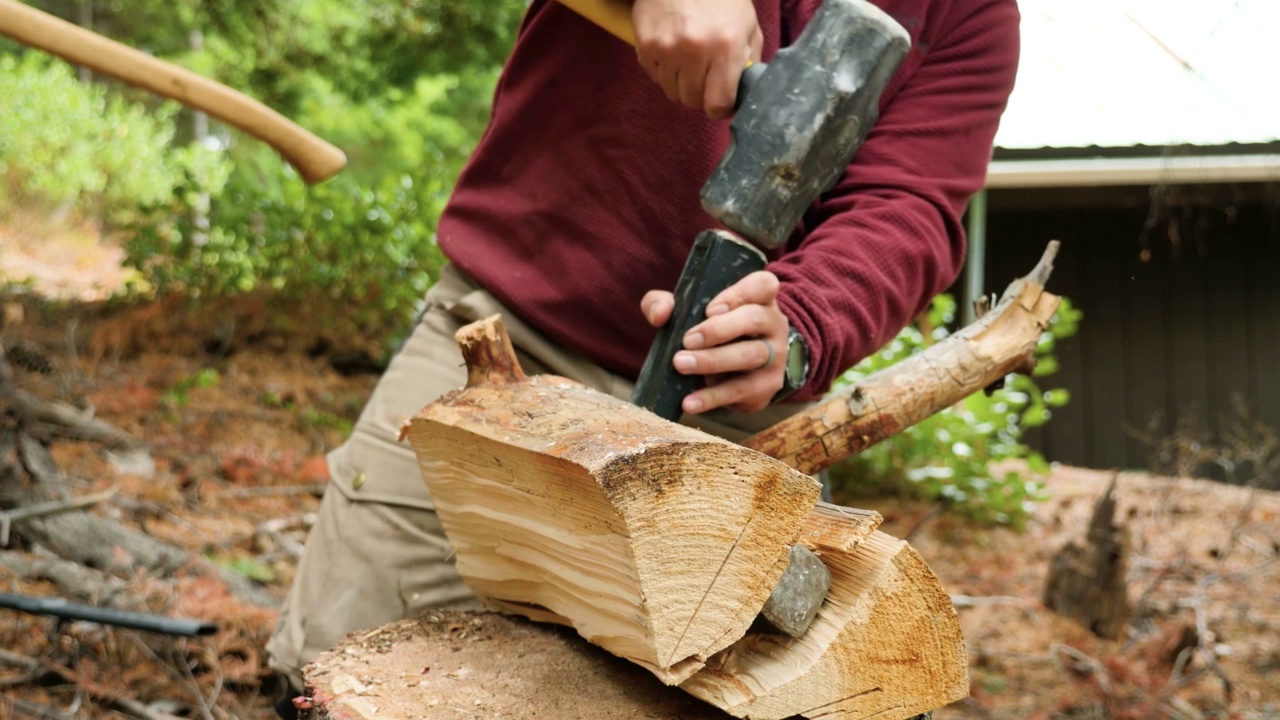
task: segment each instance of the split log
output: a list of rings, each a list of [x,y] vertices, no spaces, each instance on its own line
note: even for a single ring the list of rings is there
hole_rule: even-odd
[[[444,396],[413,418],[404,430],[414,447],[442,523],[456,554],[458,570],[471,588],[490,608],[572,626],[593,643],[646,667],[669,685],[688,679],[711,655],[744,636],[784,569],[804,518],[817,502],[821,488],[814,479],[738,445],[665,420],[641,408],[554,375],[525,378],[497,317],[461,329],[459,339],[468,368],[468,387]]]
[[[938,708],[969,696],[967,660],[957,614],[946,592],[921,557],[906,542],[877,531],[848,553],[829,546],[818,548],[832,575],[832,588],[812,627],[803,638],[794,639],[774,634],[752,633],[709,660],[705,668],[680,687],[735,716],[761,720],[778,720],[798,715],[808,718],[880,718],[900,720]]]

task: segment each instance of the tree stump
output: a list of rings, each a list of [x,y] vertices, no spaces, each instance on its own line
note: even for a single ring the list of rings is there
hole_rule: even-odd
[[[301,707],[300,717],[312,720],[498,720],[730,720],[730,716],[655,678],[650,672],[591,645],[564,628],[486,612],[472,613],[436,612],[386,625],[370,632],[354,633],[306,667],[307,696],[294,703]]]
[[[1114,492],[1118,476],[1117,472],[1104,494],[1096,502],[1087,533],[1081,544],[1070,542],[1059,551],[1051,561],[1042,601],[1047,608],[1079,622],[1100,638],[1116,639],[1121,636],[1131,614],[1131,605],[1128,597],[1126,573],[1130,543],[1127,529],[1114,521],[1116,505]]]

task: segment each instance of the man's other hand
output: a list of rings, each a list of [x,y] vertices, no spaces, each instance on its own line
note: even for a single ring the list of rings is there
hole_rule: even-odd
[[[722,119],[732,115],[739,79],[748,61],[759,62],[763,38],[751,0],[634,0],[633,11],[639,62],[670,99],[705,113],[713,119]]]
[[[699,414],[722,406],[744,412],[754,412],[765,408],[784,383],[789,322],[776,303],[780,280],[770,271],[758,271],[747,276],[715,297],[706,308],[707,319],[691,328],[684,336],[684,349],[675,354],[673,364],[679,374],[706,376],[706,387],[684,397],[681,410],[689,414]],[[668,321],[674,306],[674,296],[668,291],[652,290],[641,301],[641,310],[650,324],[659,328]]]

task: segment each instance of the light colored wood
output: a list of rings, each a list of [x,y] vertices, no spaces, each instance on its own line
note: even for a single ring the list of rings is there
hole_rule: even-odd
[[[492,608],[570,625],[593,643],[645,667],[670,685],[688,679],[711,655],[743,637],[786,566],[789,550],[820,493],[817,481],[769,458],[703,432],[664,420],[643,409],[557,376],[524,377],[495,367],[519,367],[501,357],[512,350],[496,316],[463,328],[458,337],[467,359],[492,363],[492,368],[469,366],[470,387],[443,396],[409,421],[404,432],[414,449],[465,581]]]
[[[329,178],[345,166],[346,159],[343,152],[259,102],[224,85],[126,46],[14,0],[0,0],[0,34],[32,47],[202,111],[271,145],[295,168],[306,182],[315,183]]]
[[[761,720],[779,720],[797,715],[815,719],[875,717],[879,720],[903,720],[968,696],[967,658],[957,616],[947,593],[916,551],[906,543],[877,530],[847,553],[828,548],[822,556],[833,576],[832,591],[809,632],[798,640],[775,635],[751,634],[709,660],[706,667],[680,687],[735,716]]]
[[[1055,313],[1061,299],[1043,289],[1059,246],[1056,241],[1050,243],[1040,263],[1025,277],[1011,284],[997,305],[972,324],[944,340],[853,385],[836,392],[823,401],[745,440],[744,445],[779,459],[810,475],[880,442],[1014,373],[1029,373],[1034,366],[1035,346]]]
[[[798,541],[803,543],[811,550],[820,555],[833,552],[848,553],[853,551],[857,545],[879,527],[883,518],[875,511],[846,507],[820,501],[807,515]]]

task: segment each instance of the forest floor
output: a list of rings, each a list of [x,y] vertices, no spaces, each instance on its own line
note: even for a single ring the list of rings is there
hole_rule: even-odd
[[[0,545],[0,591],[99,603],[108,590],[119,590],[113,605],[218,623],[219,633],[186,639],[0,610],[0,720],[10,717],[140,717],[269,718],[276,685],[265,665],[263,647],[290,582],[327,475],[323,454],[341,442],[377,379],[372,373],[341,375],[330,361],[344,348],[327,337],[245,330],[262,308],[249,303],[212,315],[194,316],[162,304],[119,309],[80,303],[55,305],[10,295],[0,336],[15,368],[14,385],[40,398],[68,404],[141,440],[143,451],[127,452],[45,428],[62,493],[77,497],[108,493],[91,506],[66,512],[93,515],[182,552],[183,562],[161,570],[146,566],[119,545],[86,569],[97,582],[70,582],[48,550],[26,539],[24,523],[15,523],[7,545]],[[1118,520],[1129,533],[1128,594],[1134,613],[1119,639],[1103,639],[1045,608],[1041,599],[1051,559],[1067,542],[1082,540],[1095,502],[1115,476],[1109,472],[1057,466],[1047,481],[1051,495],[1023,530],[982,526],[891,497],[856,500],[885,516],[884,530],[911,540],[956,600],[970,656],[971,698],[935,712],[941,718],[1280,718],[1280,494],[1201,481],[1123,472],[1117,479]],[[240,576],[255,592],[229,586],[214,568]],[[20,253],[0,244],[11,271]],[[581,717],[592,717],[587,699]]]

